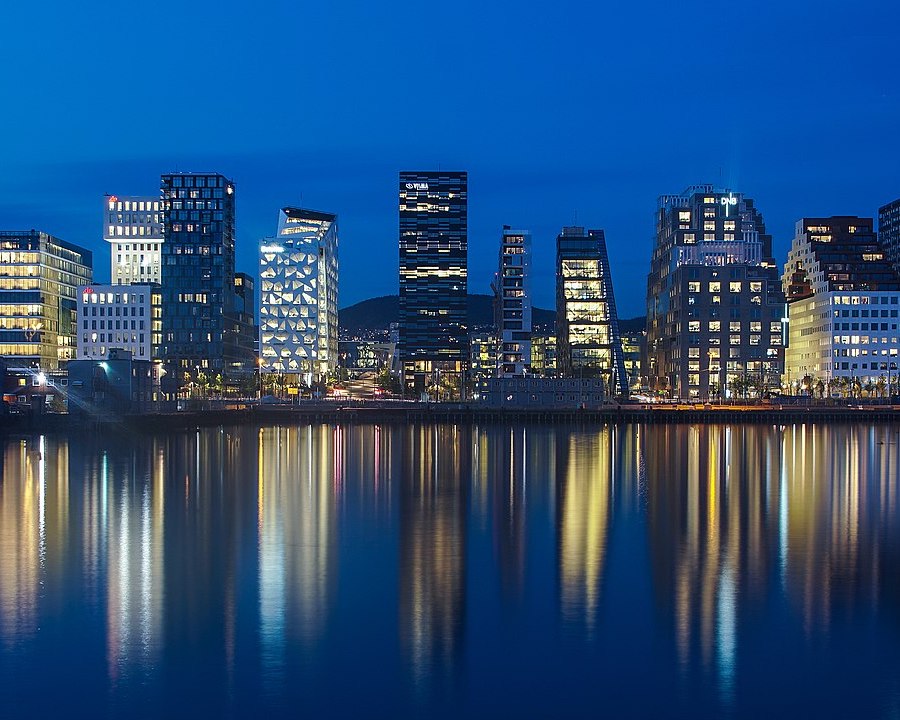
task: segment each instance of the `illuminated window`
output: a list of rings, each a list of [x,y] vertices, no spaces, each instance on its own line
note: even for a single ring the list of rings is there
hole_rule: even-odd
[[[741,282],[737,281],[737,282],[733,281],[729,283],[729,289],[731,293],[741,293]]]

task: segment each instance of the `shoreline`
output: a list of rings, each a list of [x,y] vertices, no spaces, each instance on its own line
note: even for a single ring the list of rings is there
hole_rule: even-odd
[[[416,404],[390,407],[382,404],[340,403],[327,402],[297,405],[249,406],[245,407],[115,416],[90,419],[59,414],[8,416],[1,424],[0,434],[8,434],[110,430],[118,428],[140,431],[153,431],[225,425],[334,424],[422,424],[441,423],[464,424],[533,424],[537,425],[582,424],[793,424],[849,423],[884,424],[900,423],[900,405],[733,405],[729,406],[672,404],[648,405],[606,405],[593,408],[495,408],[478,405],[452,404]]]

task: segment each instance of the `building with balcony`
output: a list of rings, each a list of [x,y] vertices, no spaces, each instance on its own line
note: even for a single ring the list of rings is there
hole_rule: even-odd
[[[531,371],[531,342],[532,320],[531,285],[531,235],[527,232],[512,229],[508,226],[504,226],[501,238],[498,267],[492,286],[494,294],[494,317],[498,340],[496,375],[502,377],[522,376]]]

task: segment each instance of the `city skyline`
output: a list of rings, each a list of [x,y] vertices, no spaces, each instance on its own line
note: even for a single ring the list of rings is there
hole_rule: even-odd
[[[391,256],[397,230],[393,181],[404,167],[458,167],[470,172],[470,287],[487,294],[495,263],[495,238],[504,224],[532,230],[536,268],[551,265],[558,228],[569,223],[605,229],[621,316],[643,315],[642,278],[653,241],[655,199],[660,192],[700,182],[741,189],[763,206],[777,259],[786,256],[798,218],[837,215],[876,216],[878,208],[900,196],[900,147],[890,142],[900,121],[900,97],[894,81],[890,39],[900,8],[880,4],[798,3],[776,8],[684,6],[675,14],[661,4],[608,8],[578,3],[539,9],[531,4],[461,5],[452,13],[430,6],[410,15],[361,6],[309,8],[278,6],[250,10],[232,1],[219,5],[212,32],[192,38],[196,53],[231,69],[207,79],[204,92],[224,97],[228,121],[209,123],[189,134],[103,91],[163,73],[168,77],[166,103],[185,119],[201,112],[196,102],[197,83],[180,73],[180,36],[164,18],[177,7],[164,3],[150,17],[139,7],[122,6],[92,22],[90,14],[50,2],[58,11],[38,19],[30,6],[7,9],[8,26],[23,29],[5,43],[0,56],[18,69],[6,92],[8,106],[29,109],[0,117],[0,227],[40,230],[100,253],[103,226],[95,208],[104,193],[153,194],[162,172],[216,169],[240,187],[237,210],[238,268],[255,267],[257,242],[270,234],[272,209],[289,205],[329,208],[340,215],[345,253],[343,305],[398,290]],[[309,39],[301,59],[279,45],[270,53],[246,53],[258,40],[267,46],[277,29],[310,25],[328,30]],[[839,56],[821,52],[822,38],[848,36],[866,38],[866,51]],[[329,113],[307,113],[281,89],[294,86],[299,76]],[[148,33],[159,51],[123,53],[132,34],[125,27]],[[497,53],[495,39],[504,35],[539,50],[526,56]],[[535,306],[552,308],[553,278],[535,275]],[[176,8],[180,26],[211,22],[202,8]],[[753,102],[734,107],[735,87],[752,86]],[[285,106],[277,118],[258,111],[275,97]],[[811,112],[811,98],[831,98],[826,112]],[[38,40],[47,53],[32,52]]]

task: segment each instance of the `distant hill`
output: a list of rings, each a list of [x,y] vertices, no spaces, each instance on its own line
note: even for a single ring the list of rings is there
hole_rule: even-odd
[[[369,299],[339,310],[339,322],[342,332],[352,335],[360,334],[366,331],[386,331],[392,322],[397,322],[399,313],[399,296],[390,295]],[[468,299],[468,323],[470,328],[490,326],[493,322],[493,297],[485,294],[469,294]],[[534,325],[552,327],[555,321],[555,311],[538,308],[532,308],[532,321]]]

